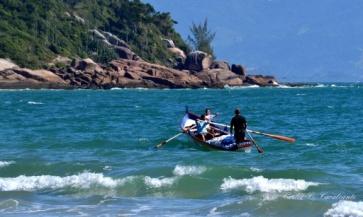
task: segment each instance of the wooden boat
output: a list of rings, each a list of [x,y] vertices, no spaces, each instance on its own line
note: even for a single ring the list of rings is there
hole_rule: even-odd
[[[225,127],[211,123],[210,124],[211,128],[213,132],[209,133],[205,136],[205,141],[203,141],[202,137],[196,133],[196,129],[192,127],[196,125],[196,120],[201,118],[197,115],[187,111],[181,122],[181,128],[189,138],[197,144],[208,148],[213,149],[228,151],[241,151],[250,152],[253,145],[252,140],[245,140],[238,144],[235,143],[234,136],[228,133],[228,129]]]

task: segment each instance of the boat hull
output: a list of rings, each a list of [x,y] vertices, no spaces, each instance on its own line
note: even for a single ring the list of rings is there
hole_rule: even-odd
[[[239,151],[250,152],[253,145],[252,141],[248,140],[244,140],[243,142],[236,144],[234,141],[234,137],[230,134],[222,127],[215,125],[211,124],[215,130],[219,131],[220,135],[206,141],[201,140],[195,132],[196,131],[189,130],[190,128],[200,116],[187,112],[182,121],[181,126],[182,130],[186,132],[186,134],[190,139],[192,141],[196,144],[203,147],[210,149],[228,151]]]

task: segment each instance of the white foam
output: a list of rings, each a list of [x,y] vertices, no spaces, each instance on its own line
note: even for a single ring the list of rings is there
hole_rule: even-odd
[[[311,147],[316,147],[317,145],[313,143],[306,143],[306,146]]]
[[[107,171],[111,171],[112,169],[112,167],[107,165],[103,167],[103,170]]]
[[[305,190],[311,186],[316,186],[320,184],[313,182],[308,182],[304,180],[286,179],[267,179],[262,176],[258,176],[248,179],[234,179],[230,177],[228,178],[224,178],[221,187],[220,185],[221,190],[226,191],[243,187],[246,192],[251,193],[256,191],[265,192],[273,192],[294,191],[298,191]]]
[[[15,163],[14,161],[0,161],[0,168],[8,166]]]
[[[250,170],[254,172],[259,172],[263,171],[263,170],[256,167],[250,167]]]
[[[361,201],[358,202],[350,201],[343,200],[333,204],[331,209],[324,213],[324,217],[363,217],[363,202]]]
[[[233,89],[231,90],[236,89],[244,89],[255,88],[259,88],[261,87],[257,85],[253,85],[239,86],[232,86],[232,87],[228,85],[226,85],[225,84],[224,89]]]
[[[39,105],[44,104],[42,102],[30,101],[26,102],[29,104],[35,105]]]
[[[177,176],[192,175],[198,175],[204,173],[207,169],[206,167],[200,166],[188,166],[176,165],[176,166],[173,171],[173,174]]]
[[[285,85],[280,84],[280,85],[277,86],[277,88],[293,88],[293,87]]]
[[[99,186],[109,188],[114,188],[132,180],[134,180],[132,176],[121,179],[115,179],[108,177],[106,177],[101,173],[84,172],[77,175],[66,176],[64,177],[47,175],[35,176],[26,176],[22,175],[17,177],[11,178],[0,178],[0,191],[33,191],[47,189],[59,189],[67,187],[74,188],[87,189],[93,186]]]
[[[176,180],[176,177],[164,178],[154,178],[147,176],[144,179],[145,185],[146,185],[151,188],[155,188],[168,187],[173,185]]]

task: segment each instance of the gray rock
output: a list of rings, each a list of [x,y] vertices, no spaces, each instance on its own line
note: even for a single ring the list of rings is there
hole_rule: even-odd
[[[228,62],[224,61],[213,61],[213,62],[210,67],[210,69],[219,69],[230,70],[230,66],[229,66]]]
[[[188,54],[186,60],[185,59],[184,69],[195,71],[202,71],[208,69],[212,63],[212,56],[204,52],[200,51],[195,51]]]
[[[239,65],[235,64],[232,64],[232,66],[231,71],[237,74],[237,75],[246,76],[247,73],[245,68],[241,65],[237,64]]]

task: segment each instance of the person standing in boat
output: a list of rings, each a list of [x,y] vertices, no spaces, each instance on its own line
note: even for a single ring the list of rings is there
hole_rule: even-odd
[[[236,109],[235,110],[235,116],[231,119],[230,128],[230,133],[232,134],[234,129],[234,136],[236,144],[238,144],[242,142],[245,138],[245,133],[247,126],[247,122],[245,118],[240,114],[240,110],[238,108]]]
[[[196,131],[198,135],[200,135],[203,141],[205,141],[205,137],[208,133],[208,130],[210,127],[208,119],[207,121],[205,115],[203,115],[205,114],[201,115],[200,119],[197,119],[196,122],[197,131]]]

